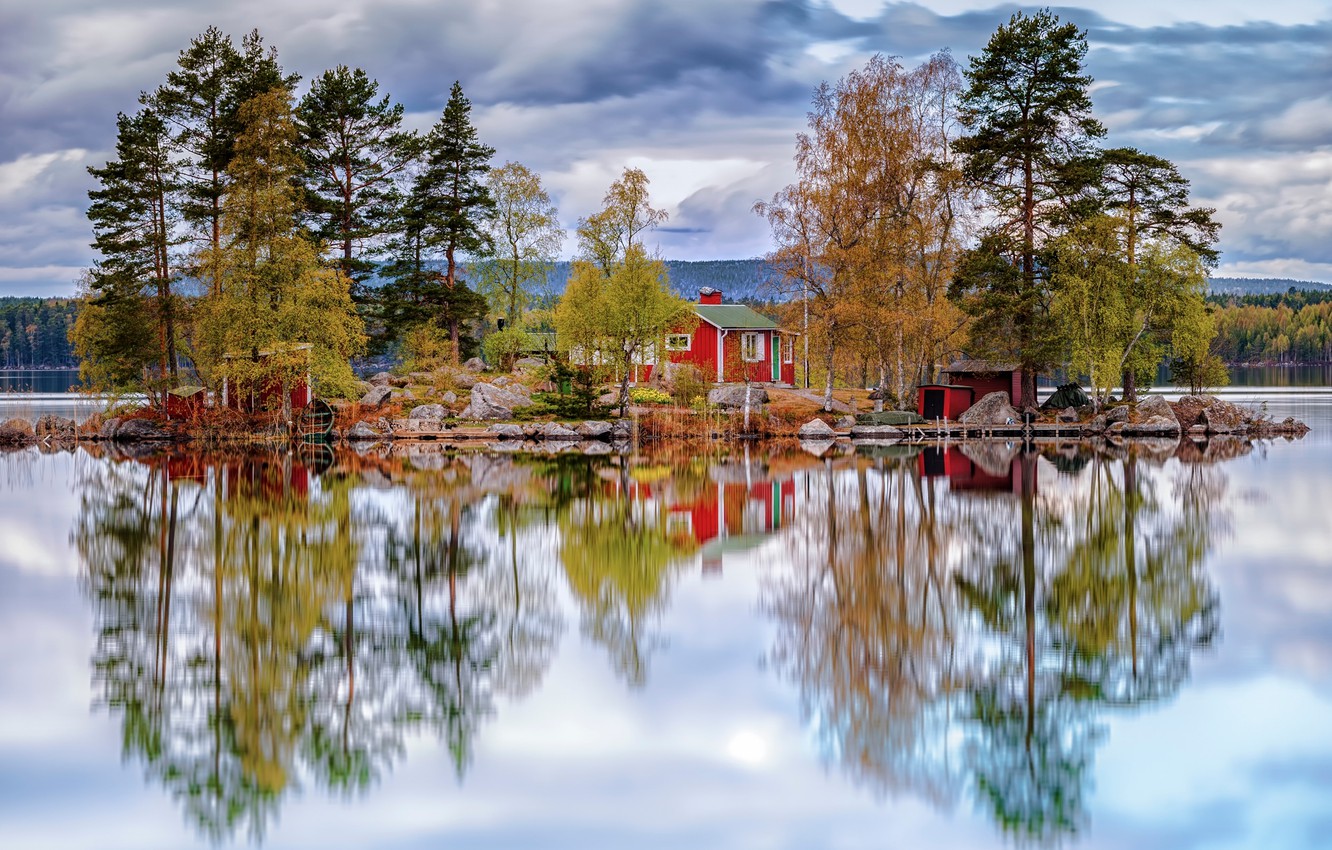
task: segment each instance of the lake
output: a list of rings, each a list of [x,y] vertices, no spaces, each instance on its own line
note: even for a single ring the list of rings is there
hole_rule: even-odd
[[[1074,446],[878,447],[817,457],[793,445],[598,457],[453,454],[399,445],[386,455],[340,452],[112,457],[86,452],[0,454],[0,834],[6,847],[774,847],[1324,847],[1332,816],[1332,391],[1289,387],[1233,390],[1229,397],[1303,419],[1315,429],[1303,440],[1096,452]]]

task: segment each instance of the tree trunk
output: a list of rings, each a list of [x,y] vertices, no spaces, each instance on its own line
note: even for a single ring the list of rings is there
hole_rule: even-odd
[[[826,345],[826,370],[825,387],[823,407],[824,412],[832,412],[833,389],[834,347],[831,338]]]

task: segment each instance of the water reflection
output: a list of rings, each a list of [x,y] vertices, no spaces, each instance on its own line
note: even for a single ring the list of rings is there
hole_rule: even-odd
[[[774,578],[765,590],[764,609],[780,626],[771,658],[778,672],[795,684],[826,756],[854,778],[885,793],[914,793],[946,807],[967,799],[990,814],[1002,830],[1034,843],[1051,842],[1085,827],[1085,798],[1096,748],[1104,739],[1104,714],[1171,697],[1188,677],[1191,657],[1216,639],[1219,601],[1203,563],[1223,523],[1225,480],[1215,466],[1188,464],[1169,480],[1151,453],[1049,449],[1050,469],[1042,476],[1037,453],[999,444],[863,454],[826,470],[819,495],[793,530],[794,571]]]
[[[824,756],[856,781],[885,794],[911,794],[943,807],[978,805],[1003,831],[1037,843],[1075,834],[1086,825],[1085,798],[1108,715],[1173,697],[1187,679],[1193,657],[1217,639],[1219,611],[1204,561],[1226,525],[1226,479],[1214,460],[1241,451],[1233,447],[1046,447],[1041,454],[1016,444],[880,449],[860,454],[786,452],[676,457],[499,456],[441,453],[378,457],[310,449],[305,455],[167,455],[87,464],[79,487],[82,511],[72,535],[98,631],[92,666],[98,704],[121,723],[124,756],[170,793],[207,839],[262,838],[284,799],[305,785],[348,797],[368,791],[403,759],[408,736],[428,734],[445,743],[460,782],[474,763],[477,741],[502,707],[539,690],[571,619],[627,688],[642,689],[669,642],[663,623],[675,588],[689,573],[717,574],[734,557],[777,537],[783,557],[762,572],[761,611],[778,626],[767,662],[797,690]]]

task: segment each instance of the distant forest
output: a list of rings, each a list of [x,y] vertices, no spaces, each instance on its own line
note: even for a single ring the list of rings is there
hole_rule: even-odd
[[[1210,301],[1218,310],[1217,352],[1227,362],[1332,362],[1332,286],[1317,282],[1280,279],[1213,278],[1209,281]],[[77,300],[27,297],[0,297],[0,369],[77,368],[78,362],[67,334],[77,314]],[[779,299],[768,264],[760,259],[665,262],[673,289],[685,298],[695,299],[700,288],[707,286],[722,290],[727,300],[766,304]],[[551,298],[563,292],[569,276],[570,262],[558,262],[549,275],[546,295]]]
[[[75,299],[46,299],[27,297],[0,297],[0,369],[76,368],[78,363],[67,333],[74,323],[78,304]]]

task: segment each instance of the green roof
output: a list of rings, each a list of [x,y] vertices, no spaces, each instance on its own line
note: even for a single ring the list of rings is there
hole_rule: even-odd
[[[693,309],[704,320],[718,327],[726,329],[778,329],[778,325],[770,319],[760,314],[748,306],[739,304],[701,305],[696,304]]]

